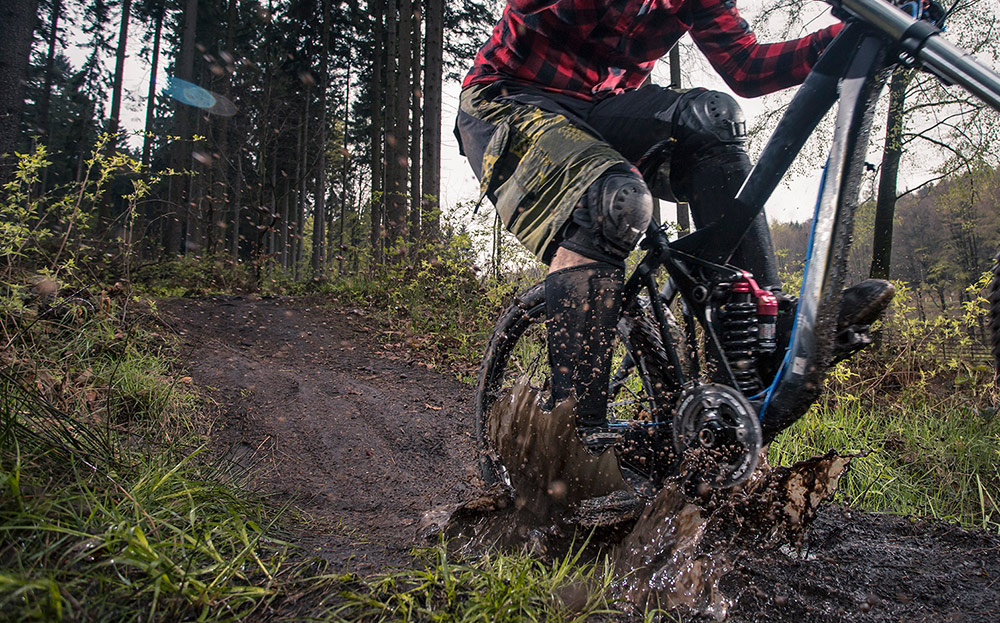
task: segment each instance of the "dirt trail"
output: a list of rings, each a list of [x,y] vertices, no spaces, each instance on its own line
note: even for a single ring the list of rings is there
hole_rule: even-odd
[[[407,349],[380,346],[381,328],[359,311],[321,307],[303,300],[214,297],[161,302],[163,317],[187,345],[188,370],[194,380],[219,406],[221,417],[213,437],[233,461],[251,468],[261,491],[294,503],[311,517],[305,545],[342,568],[365,573],[407,563],[422,512],[435,506],[467,500],[479,490],[472,433],[472,388],[427,367]],[[833,506],[822,513],[800,552],[731,552],[736,567],[721,586],[735,601],[728,620],[740,622],[1000,622],[1000,537],[963,531],[939,524],[852,512]]]
[[[404,357],[406,351],[390,352],[379,347],[379,330],[356,311],[311,306],[286,299],[260,300],[239,296],[163,301],[163,316],[189,348],[188,372],[221,408],[224,418],[215,437],[236,462],[252,466],[259,474],[261,490],[293,503],[312,517],[311,546],[319,555],[363,573],[381,570],[387,565],[406,563],[422,513],[437,504],[461,501],[475,486],[469,388],[450,377],[427,369]]]

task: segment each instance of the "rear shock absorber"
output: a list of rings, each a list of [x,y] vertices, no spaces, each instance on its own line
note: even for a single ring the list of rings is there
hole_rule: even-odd
[[[739,390],[749,397],[762,391],[763,385],[757,367],[757,360],[760,355],[775,351],[775,326],[777,315],[777,303],[773,293],[759,287],[748,272],[743,272],[743,278],[731,284],[728,300],[720,309],[722,347],[732,370]]]
[[[727,302],[720,308],[721,334],[721,344],[733,373],[739,390],[746,395],[756,394],[763,388],[756,366],[757,344],[757,329],[756,306],[749,283],[743,280],[731,284]]]

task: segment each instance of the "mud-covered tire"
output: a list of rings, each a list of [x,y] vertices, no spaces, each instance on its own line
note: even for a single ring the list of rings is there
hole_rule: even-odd
[[[534,339],[542,346],[535,355],[545,358],[544,339],[544,324],[546,317],[544,283],[540,283],[520,295],[502,314],[489,340],[479,374],[475,399],[475,433],[480,452],[479,464],[481,476],[488,485],[506,481],[505,471],[487,437],[487,418],[497,399],[512,385],[511,381],[514,375],[510,373],[512,354],[530,329],[535,334],[525,340]],[[636,368],[643,390],[649,399],[657,403],[656,408],[664,413],[667,409],[660,401],[667,401],[671,390],[678,386],[671,380],[661,340],[652,321],[646,315],[634,317],[627,314],[618,323],[618,343],[626,348],[637,363]],[[542,381],[547,364],[542,362],[543,373],[535,377],[536,384]]]
[[[545,313],[544,284],[538,284],[519,296],[502,314],[489,340],[482,364],[480,368],[475,398],[475,434],[480,456],[479,463],[481,476],[488,486],[505,480],[503,467],[487,439],[486,421],[487,417],[501,390],[500,385],[507,363],[507,359],[515,343],[533,322],[543,322]]]
[[[998,253],[992,266],[990,283],[987,288],[988,316],[987,336],[992,356],[995,373],[995,383],[1000,386],[1000,253]]]

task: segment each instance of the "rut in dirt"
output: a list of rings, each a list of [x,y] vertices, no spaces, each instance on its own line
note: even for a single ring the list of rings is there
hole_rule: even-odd
[[[363,311],[329,305],[329,301],[244,296],[162,301],[163,320],[182,337],[189,375],[217,405],[218,419],[211,436],[220,453],[249,470],[260,491],[302,509],[308,516],[300,544],[339,567],[364,574],[410,563],[409,548],[420,543],[417,524],[429,508],[460,505],[485,493],[476,472],[477,456],[472,437],[472,388],[429,366],[420,356],[401,345],[384,345],[388,332]],[[944,621],[993,623],[1000,620],[1000,539],[993,535],[909,519],[859,513],[834,506],[823,508],[798,547],[728,551],[732,568],[717,584],[730,603],[727,620],[741,622]]]

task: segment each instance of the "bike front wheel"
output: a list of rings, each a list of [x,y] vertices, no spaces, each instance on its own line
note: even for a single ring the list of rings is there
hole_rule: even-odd
[[[544,282],[520,295],[502,314],[489,341],[480,371],[475,400],[475,432],[480,451],[480,473],[486,484],[510,483],[506,471],[488,438],[487,423],[491,410],[500,398],[510,392],[519,380],[526,381],[529,386],[537,390],[543,403],[547,399],[550,374],[547,353],[547,336]],[[609,423],[653,425],[666,421],[670,403],[680,386],[673,378],[659,333],[643,306],[636,304],[632,310],[623,314],[618,324],[612,358],[612,377],[609,388]]]
[[[995,384],[1000,387],[1000,252],[994,257],[994,263],[991,269],[991,279],[987,288],[988,320],[988,339],[995,372]]]

